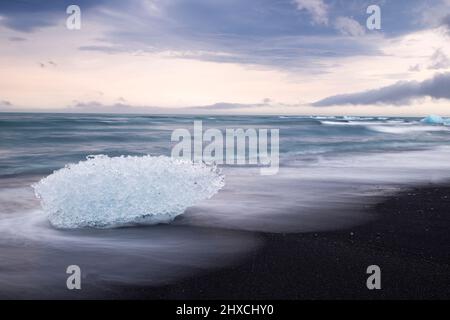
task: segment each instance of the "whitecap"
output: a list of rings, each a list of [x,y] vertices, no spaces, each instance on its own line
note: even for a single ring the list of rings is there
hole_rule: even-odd
[[[448,131],[448,129],[444,127],[432,126],[420,126],[416,125],[412,126],[383,126],[379,125],[381,126],[369,126],[368,129],[379,132],[393,134],[404,134],[422,132]]]

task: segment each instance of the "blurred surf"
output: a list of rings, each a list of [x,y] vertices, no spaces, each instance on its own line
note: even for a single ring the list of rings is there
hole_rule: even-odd
[[[0,273],[0,296],[9,296],[26,289],[30,296],[38,296],[44,286],[49,296],[59,296],[64,290],[56,289],[64,280],[64,265],[80,264],[92,278],[91,284],[101,291],[103,282],[161,284],[206,269],[230,264],[259,246],[258,235],[247,231],[282,232],[310,232],[348,227],[368,220],[367,207],[389,193],[403,187],[421,183],[445,181],[450,177],[450,128],[444,124],[423,122],[421,118],[381,117],[295,116],[175,116],[48,114],[18,114],[0,113],[0,237],[1,241],[0,268],[7,271]],[[280,128],[280,172],[275,176],[260,176],[258,168],[222,166],[227,184],[213,198],[203,200],[188,208],[169,225],[98,230],[63,231],[52,228],[30,186],[66,165],[84,160],[86,156],[103,154],[110,157],[131,156],[169,156],[173,144],[170,138],[173,129],[192,127],[194,120],[202,120],[205,128]],[[69,174],[57,187],[76,183]],[[180,177],[189,182],[190,176]],[[53,275],[60,272],[60,279]],[[172,197],[182,196],[175,192]]]

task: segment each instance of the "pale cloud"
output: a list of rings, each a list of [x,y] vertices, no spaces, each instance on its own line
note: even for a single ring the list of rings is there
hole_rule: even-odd
[[[294,0],[298,10],[305,10],[310,14],[312,18],[314,23],[320,25],[328,25],[329,20],[328,15],[328,6],[321,0]]]
[[[211,105],[198,107],[195,107],[195,109],[202,110],[233,110],[240,109],[255,108],[268,107],[272,106],[270,100],[264,99],[262,102],[258,103],[251,103],[247,104],[237,103],[221,102],[215,103]]]
[[[449,14],[443,18],[442,22],[442,26],[445,28],[446,28],[448,35],[450,35],[450,14]]]
[[[2,106],[11,107],[12,105],[12,103],[10,101],[4,100],[0,100],[0,106],[4,107]]]
[[[310,14],[314,24],[319,25],[324,25],[326,26],[330,24],[329,6],[322,0],[294,0],[298,10],[305,10]],[[361,36],[365,34],[365,30],[363,26],[357,21],[350,17],[340,16],[335,18],[332,24],[333,28],[342,34],[346,36]]]
[[[439,48],[434,51],[431,55],[427,62],[422,65],[421,64],[417,64],[410,66],[408,70],[411,72],[418,72],[422,70],[422,69],[435,70],[446,69],[450,68],[450,58],[447,56],[442,48]]]
[[[335,29],[339,31],[341,34],[349,36],[361,36],[365,34],[365,29],[360,24],[360,23],[352,18],[346,17],[338,17],[334,23],[334,25]]]
[[[417,72],[421,71],[421,67],[420,64],[416,64],[411,66],[408,68],[408,71],[413,72]]]
[[[10,40],[8,41],[14,42],[18,42],[27,41],[27,39],[23,37],[16,36],[12,36],[8,38]]]
[[[428,69],[438,70],[439,69],[446,69],[450,67],[450,58],[443,52],[442,48],[438,48],[433,54],[430,58],[431,62],[429,66],[428,65]],[[450,92],[450,87],[449,90]]]
[[[188,54],[178,54],[162,52],[134,55],[130,52],[119,52],[109,55],[98,51],[77,50],[81,45],[90,44],[90,39],[81,38],[87,33],[67,33],[64,46],[55,47],[50,58],[48,48],[54,45],[55,34],[60,30],[49,28],[28,36],[31,40],[15,44],[20,46],[20,52],[14,51],[12,46],[3,46],[1,49],[7,59],[0,61],[0,67],[5,77],[0,77],[0,86],[5,98],[12,99],[16,108],[28,107],[40,110],[44,108],[58,110],[74,101],[95,101],[99,104],[86,102],[84,109],[81,102],[76,109],[73,103],[71,112],[87,112],[92,109],[101,112],[162,112],[158,109],[140,106],[151,106],[167,108],[167,112],[177,112],[182,109],[189,113],[193,106],[199,106],[193,110],[198,113],[202,110],[227,113],[269,113],[273,114],[300,113],[304,114],[317,112],[317,108],[305,107],[304,103],[351,90],[356,92],[392,84],[392,74],[401,74],[411,65],[419,63],[426,66],[429,58],[438,47],[448,50],[439,34],[429,31],[395,39],[387,39],[379,34],[368,34],[364,37],[350,38],[356,41],[376,43],[384,53],[375,57],[359,56],[324,56],[314,58],[329,72],[314,74],[307,72],[293,72],[232,63],[220,63],[209,61],[191,60]],[[341,114],[352,114],[351,107],[329,107],[323,112]],[[420,72],[410,73],[418,82],[427,78],[430,71],[425,67]],[[59,67],[40,68],[35,61],[41,61],[55,61]],[[368,106],[358,107],[358,113],[373,113],[377,107]],[[341,44],[350,37],[341,36],[332,40]],[[267,96],[278,103],[261,102]],[[101,36],[91,31],[90,38]],[[411,113],[422,109],[409,107]],[[126,103],[117,100],[121,96],[126,98]],[[383,114],[391,110],[383,107]],[[427,108],[438,104],[433,101]],[[209,109],[199,109],[201,105]],[[314,41],[323,41],[317,37]],[[104,81],[111,78],[115,81]],[[407,75],[403,79],[410,80]],[[219,101],[227,102],[220,105]]]
[[[429,2],[424,2],[419,6],[415,9],[420,23],[429,27],[437,27],[443,25],[448,27],[450,22],[449,18],[450,2],[449,0],[436,0],[432,7]]]

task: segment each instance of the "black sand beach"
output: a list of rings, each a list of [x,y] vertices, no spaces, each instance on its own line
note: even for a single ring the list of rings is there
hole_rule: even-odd
[[[371,209],[376,218],[372,222],[345,230],[329,232],[302,234],[260,234],[266,244],[261,249],[250,256],[239,265],[206,274],[185,279],[176,283],[160,287],[120,288],[121,298],[156,299],[450,299],[450,203],[450,186],[430,185],[404,191],[388,199]],[[366,267],[374,264],[380,266],[382,290],[367,290],[366,285]]]

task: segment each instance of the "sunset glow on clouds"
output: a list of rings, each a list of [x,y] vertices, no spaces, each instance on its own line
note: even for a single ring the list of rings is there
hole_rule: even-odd
[[[206,112],[294,114],[381,114],[418,115],[434,113],[450,116],[450,80],[450,0],[424,1],[352,1],[300,0],[273,1],[137,0],[133,1],[78,1],[82,14],[82,30],[68,30],[65,25],[67,15],[64,9],[74,1],[47,1],[44,6],[37,1],[3,1],[0,5],[0,109],[4,111],[37,110],[63,110],[86,112],[110,111],[201,112],[204,105]],[[382,15],[382,30],[366,29],[367,7],[372,4],[380,5]]]

